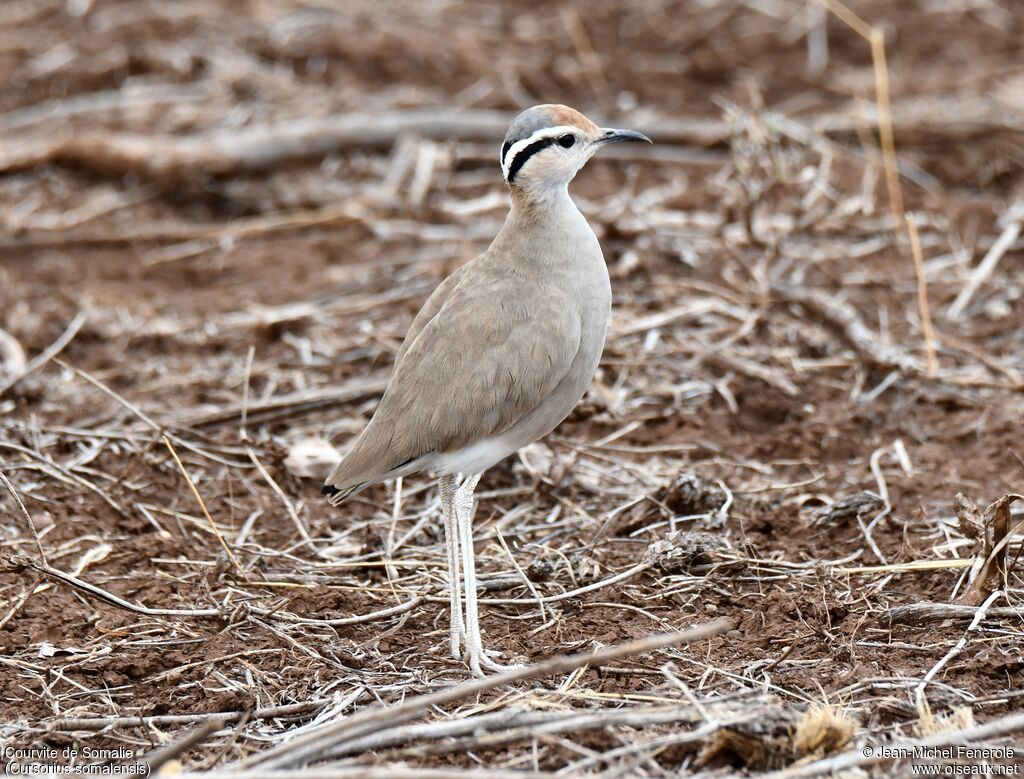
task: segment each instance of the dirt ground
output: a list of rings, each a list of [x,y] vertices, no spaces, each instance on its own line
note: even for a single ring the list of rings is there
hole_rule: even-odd
[[[293,460],[310,439],[327,438],[342,450],[371,415],[412,315],[441,278],[485,248],[508,208],[496,160],[504,124],[534,102],[565,102],[603,122],[647,131],[656,145],[595,158],[571,189],[601,239],[612,277],[615,317],[595,386],[550,438],[491,469],[482,479],[475,527],[485,643],[506,658],[538,661],[728,617],[731,628],[712,638],[475,694],[422,713],[420,724],[488,715],[511,718],[452,735],[379,729],[391,742],[343,746],[304,762],[489,771],[757,774],[903,739],[942,738],[995,722],[988,744],[1021,744],[1024,723],[1004,726],[1024,702],[1020,503],[956,512],[957,492],[981,508],[1024,490],[1024,13],[1011,1],[851,2],[855,14],[884,33],[898,172],[886,178],[871,45],[836,14],[798,0],[667,3],[297,2],[184,3],[36,0],[0,6],[0,337],[0,468],[14,493],[0,487],[0,738],[6,746],[126,748],[148,755],[206,725],[205,732],[170,756],[192,770],[236,765],[330,721],[466,682],[468,669],[448,656],[444,549],[435,483],[425,475],[371,488],[337,510],[318,495],[324,464],[304,476]],[[641,722],[510,730],[516,716],[611,716],[630,709]],[[53,576],[53,568],[137,606],[179,613],[139,613]],[[648,562],[629,577],[542,607],[535,600],[601,582]],[[921,243],[918,273],[906,222],[892,215],[892,183]],[[1005,534],[1003,569],[971,573]],[[902,774],[902,762],[861,762],[862,771]],[[332,116],[355,120],[355,134],[332,137]],[[922,615],[917,603],[958,606]]]

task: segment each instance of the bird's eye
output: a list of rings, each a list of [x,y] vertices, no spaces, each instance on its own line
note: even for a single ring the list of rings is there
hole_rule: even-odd
[[[565,148],[569,148],[573,146],[576,141],[576,137],[572,134],[566,134],[559,137],[558,140],[559,145]]]

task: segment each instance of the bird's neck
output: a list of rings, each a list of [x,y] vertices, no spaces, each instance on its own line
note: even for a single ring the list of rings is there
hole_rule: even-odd
[[[555,232],[564,231],[587,223],[569,194],[567,184],[530,188],[513,187],[511,191],[512,206],[506,221],[506,228],[514,227],[521,232],[551,231]]]
[[[601,259],[600,247],[593,231],[569,195],[566,185],[544,190],[545,196],[541,199],[530,197],[531,193],[514,186],[512,190],[512,207],[491,248],[495,256],[509,256],[529,259],[533,264],[558,268],[571,273],[576,271],[571,267],[579,263],[588,264],[593,257]]]

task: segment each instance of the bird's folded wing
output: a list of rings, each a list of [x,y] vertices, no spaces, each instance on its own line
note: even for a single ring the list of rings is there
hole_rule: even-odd
[[[432,452],[448,452],[501,433],[538,406],[555,390],[570,368],[581,344],[581,321],[578,306],[562,294],[533,281],[519,280],[513,286],[508,279],[490,284],[456,285],[418,333],[410,333],[392,378],[372,420],[332,478],[338,483],[356,479],[374,480],[403,463]]]
[[[397,355],[395,362],[396,366],[402,362],[404,355],[428,322],[432,320],[445,304],[451,293],[459,284],[465,271],[473,263],[467,263],[454,271],[443,280],[434,290],[419,310],[411,324]]]

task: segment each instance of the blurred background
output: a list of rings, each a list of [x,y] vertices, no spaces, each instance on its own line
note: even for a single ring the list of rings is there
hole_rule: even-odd
[[[330,718],[465,678],[446,652],[444,557],[434,485],[427,476],[372,488],[337,512],[320,502],[318,481],[372,412],[413,314],[443,277],[488,246],[509,206],[497,159],[505,128],[524,107],[565,102],[602,124],[645,131],[655,146],[610,148],[581,172],[570,191],[600,237],[613,279],[614,324],[594,388],[555,435],[487,473],[477,517],[485,641],[511,657],[542,658],[728,615],[737,626],[727,637],[576,675],[559,694],[544,685],[453,709],[453,718],[492,709],[604,714],[657,701],[682,708],[639,738],[620,722],[586,736],[565,725],[557,738],[498,741],[480,753],[485,767],[763,770],[844,751],[857,743],[968,728],[1013,710],[1022,648],[1016,495],[1024,483],[1024,187],[1024,10],[1013,0],[670,0],[518,2],[8,0],[0,5],[0,468],[12,485],[1,492],[0,646],[13,671],[0,676],[0,736],[20,745],[83,743],[154,750],[223,712],[227,722],[175,756],[192,768],[220,766]],[[346,746],[333,760],[472,767],[469,737],[442,745],[401,733],[382,746]],[[545,597],[604,580],[648,560],[636,576],[544,609],[487,600],[532,597],[516,569]],[[42,562],[136,603],[180,613],[143,614],[53,581]],[[947,661],[980,603],[998,608]],[[691,688],[717,720],[697,736]],[[818,736],[793,739],[823,700],[844,710],[804,725]]]

